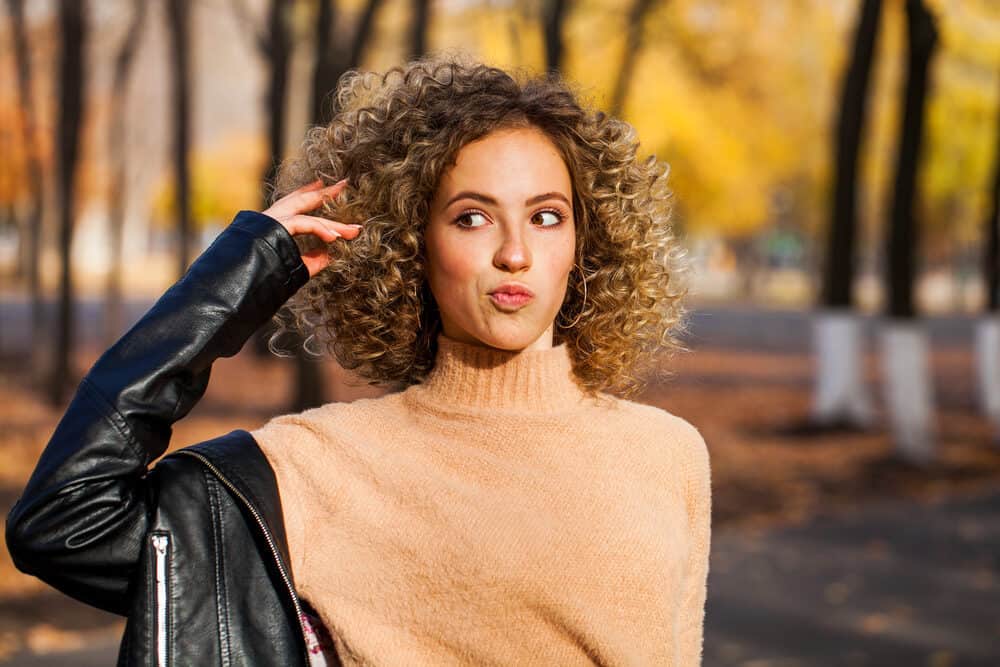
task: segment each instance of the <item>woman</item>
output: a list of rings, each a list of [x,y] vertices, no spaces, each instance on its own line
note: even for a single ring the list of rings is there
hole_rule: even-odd
[[[680,251],[670,231],[666,170],[652,158],[639,164],[631,127],[579,106],[567,84],[554,77],[517,80],[501,70],[453,57],[419,60],[378,75],[353,72],[341,79],[333,122],[309,132],[300,157],[282,167],[276,204],[262,213],[242,212],[190,269],[88,373],[8,521],[8,544],[18,566],[85,601],[129,616],[121,653],[124,664],[298,664],[692,664],[700,663],[710,528],[710,471],[706,445],[695,427],[666,411],[631,401],[675,339],[681,319]],[[240,430],[178,451],[145,472],[169,442],[170,424],[184,416],[204,392],[213,359],[235,354],[255,329],[287,302],[290,314],[271,342],[290,328],[371,382],[397,386],[394,393],[275,417],[253,432]]]

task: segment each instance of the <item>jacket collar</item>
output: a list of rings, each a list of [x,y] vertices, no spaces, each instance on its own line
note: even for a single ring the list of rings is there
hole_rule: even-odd
[[[274,545],[286,566],[290,563],[286,534],[276,478],[272,468],[257,443],[247,430],[237,429],[227,434],[184,448],[200,455],[216,468],[219,474],[242,494],[260,518],[273,539]]]

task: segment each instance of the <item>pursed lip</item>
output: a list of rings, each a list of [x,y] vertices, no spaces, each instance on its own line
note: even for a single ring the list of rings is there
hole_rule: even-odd
[[[488,293],[491,294],[499,294],[522,295],[533,297],[534,293],[526,286],[518,283],[504,283]]]

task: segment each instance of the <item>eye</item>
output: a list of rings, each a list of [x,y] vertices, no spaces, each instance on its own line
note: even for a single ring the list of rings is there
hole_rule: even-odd
[[[558,225],[564,220],[565,216],[562,212],[552,209],[537,212],[534,217],[536,217],[548,214],[554,218],[554,221],[549,224],[543,224],[538,226],[547,227],[552,227]]]
[[[455,220],[455,224],[460,227],[467,228],[481,227],[486,223],[480,224],[462,224],[461,221],[467,218],[471,219],[476,216],[485,217],[485,216],[482,212],[474,210],[470,210],[462,213]]]

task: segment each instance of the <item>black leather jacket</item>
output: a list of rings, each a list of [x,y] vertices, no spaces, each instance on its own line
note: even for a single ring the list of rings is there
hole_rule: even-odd
[[[297,246],[286,228],[262,213],[242,211],[190,268],[120,340],[104,353],[85,376],[46,447],[21,497],[9,512],[5,539],[16,566],[71,596],[99,608],[127,616],[118,665],[305,665],[322,656],[292,579],[275,474],[251,435],[243,429],[175,451],[148,468],[168,447],[173,423],[184,417],[205,393],[214,359],[236,355],[253,332],[263,324],[309,279]]]

